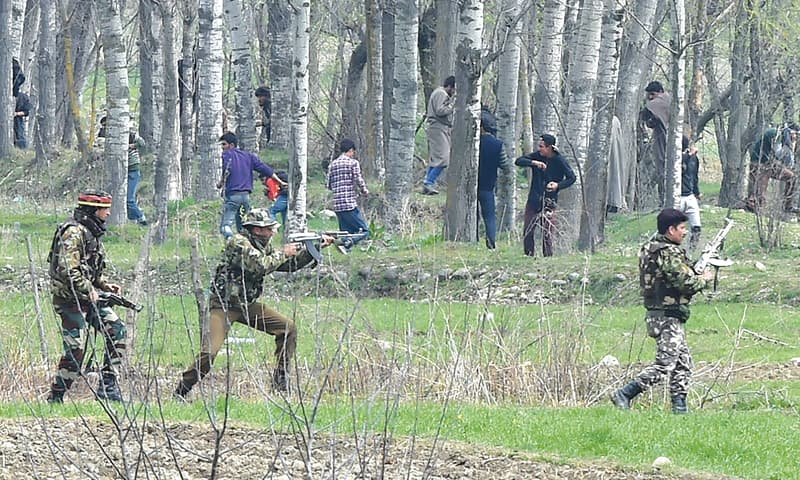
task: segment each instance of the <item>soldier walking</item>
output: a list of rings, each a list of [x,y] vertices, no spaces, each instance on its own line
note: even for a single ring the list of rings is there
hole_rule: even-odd
[[[105,352],[100,384],[95,393],[97,398],[120,402],[122,398],[117,379],[126,346],[126,329],[123,323],[110,307],[99,307],[96,302],[100,299],[98,290],[121,294],[121,287],[117,284],[108,282],[104,274],[106,254],[101,239],[106,231],[105,221],[109,217],[112,198],[108,193],[98,190],[88,190],[78,195],[78,205],[70,219],[57,227],[48,258],[54,309],[61,319],[64,354],[59,361],[58,370],[47,400],[51,403],[63,403],[64,394],[80,375],[85,353],[84,348],[88,325],[100,333],[105,341]]]
[[[647,367],[632,381],[611,395],[612,402],[621,409],[629,409],[631,401],[641,393],[659,383],[664,376],[668,377],[673,413],[680,414],[688,413],[686,398],[693,365],[691,355],[686,340],[684,326],[690,315],[689,303],[693,295],[704,289],[714,273],[707,269],[701,276],[695,273],[681,245],[688,232],[686,215],[678,210],[669,208],[661,211],[657,218],[658,234],[640,248],[639,258],[640,284],[646,310],[646,322],[648,335],[656,340],[656,358],[654,363]]]

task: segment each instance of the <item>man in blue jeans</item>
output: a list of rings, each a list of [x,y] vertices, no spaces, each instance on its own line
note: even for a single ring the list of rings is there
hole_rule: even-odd
[[[249,197],[253,187],[253,171],[257,171],[265,178],[273,177],[281,186],[286,183],[279,179],[272,168],[264,163],[255,155],[237,148],[238,139],[234,133],[226,132],[219,139],[222,150],[222,164],[223,176],[217,184],[217,188],[224,188],[224,204],[220,230],[226,241],[242,229],[242,216],[250,211],[250,201]],[[233,229],[234,224],[236,225],[236,233]]]
[[[141,226],[147,226],[148,223],[144,214],[139,207],[136,195],[141,177],[140,167],[141,159],[139,150],[145,147],[145,143],[143,139],[132,130],[129,134],[128,165],[128,169],[127,178],[128,182],[126,203],[128,220],[135,221]]]
[[[478,200],[486,231],[486,247],[492,250],[496,248],[496,221],[495,188],[497,180],[497,170],[501,169],[506,172],[511,172],[511,164],[505,153],[502,142],[495,137],[497,131],[495,118],[488,110],[481,110],[481,130],[479,156],[478,187]]]
[[[369,194],[358,160],[355,158],[356,150],[354,142],[349,139],[343,139],[340,145],[340,156],[330,163],[326,185],[333,193],[334,208],[338,221],[340,230],[346,231],[353,234],[362,234],[359,238],[350,243],[341,246],[340,251],[346,254],[354,244],[369,237],[370,231],[365,220],[358,207],[357,200],[359,193],[365,196]]]

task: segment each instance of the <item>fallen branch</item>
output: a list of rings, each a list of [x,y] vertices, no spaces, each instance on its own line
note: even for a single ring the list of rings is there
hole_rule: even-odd
[[[780,340],[770,338],[752,331],[747,329],[741,329],[741,333],[747,334],[761,340],[778,345],[783,346],[789,346],[791,345]]]

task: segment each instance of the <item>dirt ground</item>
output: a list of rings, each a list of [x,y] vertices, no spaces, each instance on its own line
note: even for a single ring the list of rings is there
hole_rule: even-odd
[[[553,480],[573,479],[604,480],[709,479],[713,477],[678,473],[664,474],[654,470],[637,472],[610,464],[597,463],[567,464],[560,460],[468,444],[419,442],[412,439],[392,439],[385,445],[380,435],[357,439],[336,437],[326,434],[315,435],[310,450],[304,443],[307,432],[290,435],[279,435],[242,426],[228,426],[222,440],[215,478],[244,480],[255,479],[423,479],[528,479]],[[0,480],[10,480],[39,478],[90,479],[140,478],[155,479],[211,479],[215,436],[209,425],[148,423],[145,428],[135,427],[117,430],[112,424],[86,419],[0,419]],[[300,453],[310,451],[311,459],[306,455]]]

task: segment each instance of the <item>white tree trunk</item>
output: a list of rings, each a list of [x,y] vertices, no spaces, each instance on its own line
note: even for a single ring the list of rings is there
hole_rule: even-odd
[[[249,23],[242,7],[242,0],[224,0],[224,12],[231,38],[231,61],[234,72],[236,107],[235,111],[236,119],[236,132],[239,142],[239,148],[254,152],[258,151],[253,90],[252,85],[253,67],[252,69],[251,40],[252,36],[249,27]]]
[[[534,107],[533,121],[534,137],[546,133],[555,134],[558,130],[558,116],[561,110],[561,84],[562,70],[563,32],[566,10],[566,3],[562,0],[545,0],[542,16],[542,37],[536,60],[535,74]]]
[[[40,5],[41,14],[37,57],[38,73],[36,80],[36,123],[34,127],[27,130],[28,143],[32,142],[36,149],[36,162],[41,165],[50,161],[50,154],[56,144],[55,135],[56,102],[55,93],[55,73],[56,41],[55,37],[56,21],[56,6],[54,0],[41,0]]]
[[[456,83],[458,90],[455,107],[446,203],[444,225],[444,238],[451,241],[472,242],[477,241],[477,183],[480,128],[482,62],[481,57],[483,21],[483,0],[465,0],[460,6],[456,52]]]
[[[671,205],[675,208],[679,208],[680,204],[682,176],[682,144],[685,110],[685,81],[686,57],[685,39],[686,29],[686,13],[684,0],[676,0],[671,4],[675,7],[672,16],[672,27],[673,35],[671,46],[673,50],[672,57],[672,75],[671,82],[673,86],[673,92],[667,144],[666,173],[665,205]],[[673,139],[671,150],[669,143],[670,131]]]
[[[181,4],[182,10],[182,48],[181,53],[182,57],[179,88],[180,108],[181,158],[182,195],[184,198],[192,195],[195,191],[196,182],[195,177],[196,168],[194,163],[196,154],[194,133],[196,128],[194,119],[195,111],[196,82],[194,69],[195,57],[194,49],[197,32],[197,6],[195,0],[182,0]]]
[[[24,21],[26,4],[25,0],[11,0],[10,24],[11,56],[20,60],[22,43]],[[5,15],[0,18],[9,18]],[[5,8],[3,5],[0,9]],[[5,0],[6,4],[9,0]]]
[[[617,94],[616,115],[620,121],[623,133],[622,137],[625,145],[623,150],[632,156],[636,156],[636,128],[639,110],[644,100],[642,96],[644,68],[646,63],[651,61],[650,56],[643,54],[649,44],[653,28],[657,4],[657,0],[635,0],[632,13],[628,18],[623,28],[625,34],[622,40],[619,77]],[[613,170],[609,171],[610,176],[619,177],[621,184],[626,185],[633,182],[635,175],[636,158],[629,158],[621,162],[630,167],[621,171]],[[609,199],[615,202],[617,207],[633,207],[634,188],[630,188],[622,206],[623,199]]]
[[[12,62],[12,53],[10,49],[0,48],[0,64],[5,66],[0,72],[0,159],[5,159],[10,153],[12,146],[12,135],[13,129],[12,122],[15,100],[12,94],[12,71],[10,67]],[[8,27],[8,23],[11,15],[11,4],[6,1],[0,1],[0,18],[6,23],[0,31],[0,45],[8,45],[11,41],[11,33]]]
[[[617,0],[605,0],[599,62],[604,68],[599,68],[594,103],[594,125],[591,132],[590,147],[583,177],[587,179],[584,185],[584,207],[581,220],[578,247],[582,250],[590,250],[594,252],[597,245],[603,242],[608,172],[608,157],[610,148],[612,120],[614,113],[619,66],[619,43],[622,36],[622,20],[624,12],[617,4]]]
[[[310,0],[304,0],[295,6],[293,22],[294,28],[294,45],[292,81],[292,91],[291,152],[289,166],[290,192],[288,210],[289,216],[288,220],[290,232],[301,232],[306,230],[307,226],[306,208],[307,190],[308,119],[309,99],[309,86],[308,71],[310,40]]]
[[[148,149],[158,150],[157,143],[161,138],[159,134],[160,127],[155,127],[161,120],[159,113],[159,102],[157,98],[160,93],[160,82],[158,75],[157,55],[160,49],[158,36],[160,22],[156,8],[152,0],[139,0],[138,14],[139,24],[139,37],[138,41],[139,55],[140,88],[139,105],[139,123],[138,130],[139,134],[145,141]]]
[[[36,54],[40,12],[39,4],[39,0],[28,0],[25,9],[24,29],[22,35],[20,54],[19,60],[26,75],[30,78],[36,78],[36,63],[34,60]]]
[[[388,230],[397,234],[408,233],[413,223],[409,210],[414,155],[418,86],[417,78],[418,66],[418,53],[417,46],[419,5],[417,0],[396,0],[394,4],[394,36],[393,74],[391,104],[391,116],[386,167],[386,178],[384,186],[387,206],[383,216]]]
[[[221,153],[217,140],[222,132],[222,96],[223,84],[222,66],[224,62],[223,51],[222,20],[222,0],[200,0],[198,8],[199,28],[199,42],[197,59],[198,85],[198,116],[197,139],[198,162],[197,185],[196,197],[201,200],[210,200],[215,198],[215,185],[221,177]]]
[[[577,238],[579,222],[585,205],[583,198],[584,181],[588,180],[584,173],[589,145],[589,136],[593,118],[593,104],[597,75],[602,22],[603,4],[602,0],[584,0],[578,16],[578,29],[571,55],[572,62],[569,68],[568,87],[568,95],[569,101],[564,128],[561,134],[560,151],[568,160],[571,156],[576,172],[577,180],[572,187],[560,194],[559,205],[564,226],[563,233],[569,245]]]
[[[521,0],[503,0],[502,7],[502,15],[499,20],[501,26],[501,37],[505,39],[505,45],[498,63],[497,100],[497,108],[496,113],[498,133],[498,137],[503,143],[506,154],[512,159],[517,157],[518,135],[516,118],[521,57],[520,52],[520,23],[518,18]],[[516,206],[515,197],[516,186],[515,181],[517,172],[513,169],[507,172],[502,170],[499,174],[497,185],[497,203],[496,208],[498,231],[514,231]]]
[[[283,0],[269,0],[269,29],[271,40],[270,62],[269,69],[273,119],[270,143],[282,149],[290,149],[290,129],[291,123],[284,120],[292,117],[292,105],[293,85],[291,77],[293,70],[291,63],[294,37],[292,27],[293,11],[289,1]]]
[[[125,46],[123,38],[120,3],[115,0],[99,0],[98,7],[102,43],[105,63],[107,116],[104,152],[106,163],[107,190],[115,199],[112,205],[111,214],[108,221],[112,224],[120,224],[126,221],[127,156],[129,141],[129,89]],[[44,24],[45,11],[42,7],[42,23]]]
[[[180,195],[180,181],[181,177],[176,127],[178,115],[178,92],[176,54],[175,10],[176,6],[174,0],[164,0],[160,5],[162,41],[163,46],[165,99],[168,99],[164,106],[161,130],[162,136],[157,156],[154,184],[155,196],[154,200],[157,222],[157,226],[154,242],[161,245],[167,238],[168,216],[167,202],[171,199],[178,199]]]
[[[383,128],[383,89],[382,46],[382,19],[383,13],[378,0],[365,0],[366,29],[367,63],[367,90],[368,106],[366,110],[366,149],[367,160],[373,167],[372,172],[381,182],[385,177],[385,164],[383,156],[384,151]]]

